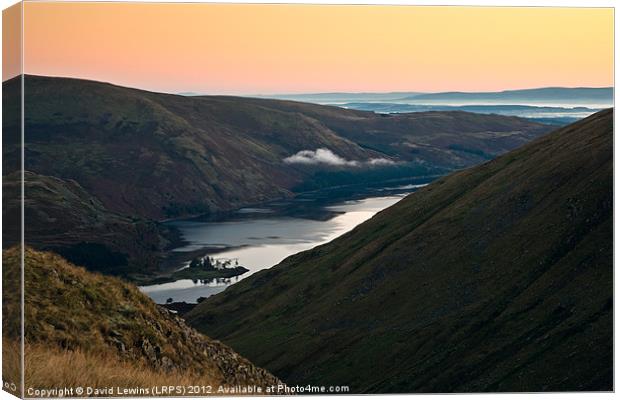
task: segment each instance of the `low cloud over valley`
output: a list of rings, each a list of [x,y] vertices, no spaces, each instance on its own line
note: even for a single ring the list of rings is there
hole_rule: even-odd
[[[364,166],[387,166],[397,164],[393,161],[385,158],[374,158],[364,161],[348,160],[338,155],[326,148],[319,148],[315,150],[304,150],[300,151],[295,154],[285,158],[283,161],[288,164],[322,165],[331,166],[359,167]]]

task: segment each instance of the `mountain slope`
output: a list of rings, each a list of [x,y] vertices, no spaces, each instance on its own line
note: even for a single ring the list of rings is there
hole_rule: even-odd
[[[24,175],[24,188],[26,195],[25,214],[26,226],[25,237],[29,246],[55,251],[75,263],[82,265],[88,264],[90,269],[116,275],[126,275],[130,273],[145,273],[154,272],[159,254],[155,250],[169,247],[176,239],[176,234],[164,225],[142,218],[132,218],[112,212],[105,208],[98,199],[91,195],[76,181],[41,175],[26,171]],[[4,212],[3,235],[5,242],[14,244],[20,236],[21,216],[20,209],[21,175],[17,172],[3,178],[3,208]]]
[[[287,258],[279,265],[252,276],[201,303],[184,317],[192,326],[235,347],[243,355],[280,376],[286,383],[350,385],[352,392],[408,392],[613,390],[612,316],[613,110],[606,110],[557,131],[483,165],[442,178],[406,198],[332,242]]]
[[[79,365],[89,365],[88,375],[95,380],[87,383],[85,374],[80,379],[82,383],[91,386],[98,381],[116,385],[125,384],[129,387],[149,382],[153,385],[172,384],[242,385],[268,386],[279,382],[277,378],[252,364],[221,343],[210,339],[189,328],[182,320],[154,303],[136,288],[117,279],[88,272],[67,262],[53,253],[39,252],[26,248],[25,253],[24,284],[25,306],[26,360],[42,360],[41,365],[26,364],[26,386],[40,387],[35,382],[48,387],[63,387],[72,383],[62,380],[68,376],[75,377],[72,369]],[[20,326],[18,316],[19,298],[14,291],[3,291],[3,340],[10,346],[19,341]],[[5,288],[19,287],[20,269],[20,252],[17,247],[3,252],[3,284]],[[58,365],[45,360],[49,355]],[[122,380],[115,381],[114,375],[122,375]]]
[[[88,269],[127,276],[131,273],[151,274],[165,266],[165,249],[178,238],[170,229],[154,221],[220,212],[279,198],[290,197],[299,192],[349,184],[367,185],[391,179],[436,176],[484,161],[546,133],[550,127],[516,118],[462,113],[422,113],[393,116],[287,101],[220,96],[189,97],[149,92],[97,82],[75,79],[25,76],[25,165],[28,189],[26,193],[27,241],[38,249],[55,251]],[[9,189],[2,215],[8,220],[19,215],[19,169],[21,162],[19,103],[20,80],[16,78],[3,83],[3,109],[8,117],[3,120],[4,186]],[[11,245],[19,242],[18,224],[4,224],[5,243]],[[321,148],[323,159],[315,155]]]
[[[436,111],[393,114],[384,114],[295,102],[251,99],[246,99],[247,102],[263,106],[268,102],[269,106],[287,112],[302,113],[320,121],[331,130],[367,149],[372,149],[392,158],[452,170],[467,167],[490,159],[524,144],[537,137],[550,131],[551,127],[534,123],[523,118],[486,114],[479,114],[457,111],[442,112]]]
[[[434,113],[387,117],[372,113],[294,102],[221,96],[188,97],[155,93],[84,80],[25,76],[25,138],[26,170],[39,174],[74,180],[113,212],[157,219],[191,215],[229,209],[274,198],[289,196],[301,185],[311,183],[318,167],[323,173],[347,167],[325,164],[312,166],[286,163],[284,159],[304,150],[328,149],[343,159],[361,163],[378,158],[406,163],[409,175],[439,173],[478,163],[523,143],[548,131],[549,127],[515,118],[457,113]],[[9,161],[19,156],[16,144],[7,143],[3,153]],[[9,97],[19,89],[19,80],[5,82],[5,96]],[[363,175],[365,168],[356,168],[356,172]],[[421,143],[409,143],[418,136]]]

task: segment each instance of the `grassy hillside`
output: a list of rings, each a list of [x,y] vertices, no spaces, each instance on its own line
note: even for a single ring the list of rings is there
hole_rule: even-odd
[[[277,266],[254,275],[197,305],[186,317],[190,325],[229,344],[253,362],[274,372],[288,383],[350,385],[353,392],[431,392],[613,390],[612,322],[613,316],[612,218],[613,190],[613,110],[606,110],[559,130],[485,164],[447,176],[418,191],[334,241],[290,257]]]
[[[298,192],[353,183],[364,185],[397,178],[437,175],[484,161],[524,143],[548,131],[549,127],[516,118],[462,113],[424,113],[390,116],[287,101],[218,96],[189,97],[155,93],[87,80],[25,76],[25,165],[29,187],[26,191],[28,227],[28,243],[40,249],[53,250],[93,270],[126,275],[136,270],[146,274],[161,267],[162,252],[175,238],[174,233],[153,221],[224,211],[275,199],[293,196]],[[19,103],[10,100],[19,95],[20,80],[13,79],[3,83],[4,112],[10,117],[3,120],[4,183],[13,197],[5,196],[6,202],[18,206],[19,181],[17,173],[20,164]],[[291,163],[284,160],[302,151],[314,151],[327,148],[337,160],[331,163]],[[5,231],[7,245],[18,243],[19,234],[9,226]],[[6,207],[2,214],[8,219],[16,213]]]
[[[116,387],[127,388],[150,388],[154,386],[201,385],[211,385],[216,391],[221,381],[207,370],[202,376],[195,373],[168,372],[156,371],[141,363],[124,361],[109,353],[95,353],[78,350],[68,351],[43,344],[28,344],[25,347],[26,380],[27,388],[50,389],[61,387],[104,388]],[[16,366],[21,362],[19,342],[7,340],[3,344],[3,381],[8,382],[19,382],[21,377]],[[131,393],[123,394],[113,393],[107,395],[103,393],[98,395],[108,397],[112,395],[116,397],[131,396]],[[20,389],[7,391],[17,395]],[[137,396],[141,394],[137,392],[132,395]],[[89,397],[95,397],[92,393]]]
[[[133,218],[112,212],[105,208],[98,199],[91,195],[76,181],[41,175],[26,171],[24,175],[24,188],[26,195],[25,212],[26,228],[25,237],[28,245],[55,251],[73,262],[82,265],[88,264],[90,269],[117,275],[154,272],[158,263],[159,254],[157,250],[166,248],[177,240],[177,234],[165,226],[144,218]],[[14,243],[13,238],[19,238],[20,220],[21,216],[20,209],[21,174],[17,172],[4,177],[3,184],[3,207],[4,213],[3,236],[8,243]]]
[[[539,136],[550,131],[551,127],[520,118],[493,114],[480,114],[457,111],[384,114],[303,103],[267,100],[247,100],[261,106],[268,101],[271,107],[288,112],[299,112],[321,121],[328,128],[367,149],[372,149],[395,159],[439,167],[449,170],[467,167],[493,158],[498,155],[522,145]]]
[[[512,148],[548,131],[548,127],[516,118],[458,113],[426,113],[393,117],[302,103],[220,96],[190,97],[155,93],[84,80],[27,76],[25,80],[25,121],[26,169],[39,174],[74,180],[114,212],[158,219],[221,210],[290,195],[295,188],[311,181],[319,166],[287,164],[282,160],[300,151],[326,148],[346,160],[363,162],[376,157],[409,163],[410,174],[425,174],[459,168],[481,161]],[[18,90],[18,80],[5,82],[5,97]],[[17,149],[9,144],[4,151],[7,160],[17,157]],[[322,169],[340,169],[333,165]]]
[[[92,270],[127,276],[132,273],[150,274],[161,267],[164,249],[179,238],[156,220],[202,214],[232,209],[272,199],[292,196],[297,192],[354,183],[362,185],[403,177],[437,175],[483,161],[518,146],[548,131],[548,127],[516,118],[462,113],[426,113],[392,116],[287,101],[218,96],[187,97],[150,92],[84,80],[25,76],[25,145],[27,241],[39,249],[52,250]],[[3,141],[5,204],[3,214],[7,221],[18,217],[20,148],[19,104],[11,100],[19,94],[20,80],[13,79],[4,83]],[[296,164],[283,161],[303,150],[315,151],[323,147],[348,164]],[[4,226],[5,248],[19,241],[18,222]],[[373,159],[382,159],[384,164],[368,164]]]
[[[97,383],[108,385],[147,386],[168,384],[219,385],[254,385],[263,386],[278,384],[278,380],[266,371],[256,367],[226,346],[200,334],[187,326],[182,320],[154,303],[136,288],[117,279],[94,274],[71,264],[53,253],[39,252],[27,248],[25,254],[24,283],[25,292],[24,327],[26,334],[26,387],[63,387],[71,384],[92,386]],[[3,318],[3,331],[7,367],[16,359],[20,328],[19,318]],[[20,254],[18,247],[3,252],[3,284],[5,288],[18,287],[20,272],[19,264]],[[5,316],[16,316],[20,298],[13,291],[3,291],[3,311]],[[9,374],[12,368],[2,368],[4,373]]]
[[[162,252],[176,235],[154,221],[233,209],[267,200],[292,196],[297,192],[354,183],[361,186],[396,178],[437,175],[481,162],[518,146],[548,131],[549,127],[516,118],[462,113],[422,113],[391,116],[288,101],[219,96],[189,97],[155,93],[84,80],[25,76],[25,168],[27,172],[26,211],[29,244],[41,249],[53,250],[92,270],[125,275],[137,272],[148,274],[161,266]],[[19,78],[3,82],[3,127],[4,187],[8,189],[3,216],[10,220],[19,206],[20,127],[18,95],[20,88]],[[327,149],[347,164],[296,164],[283,161],[301,151],[315,151],[321,148]],[[4,229],[5,247],[19,242],[18,224],[6,224]],[[369,164],[374,159],[384,163]]]

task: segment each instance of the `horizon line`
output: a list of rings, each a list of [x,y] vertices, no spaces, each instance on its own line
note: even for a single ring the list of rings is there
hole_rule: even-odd
[[[487,94],[515,91],[533,90],[540,89],[610,89],[615,90],[615,86],[555,86],[553,85],[547,86],[525,87],[495,90],[477,91],[461,91],[457,90],[439,91],[401,90],[396,91],[392,90],[382,91],[340,91],[328,92],[324,91],[310,92],[290,92],[286,93],[280,92],[266,93],[232,92],[220,92],[200,93],[189,90],[181,90],[172,92],[155,90],[147,88],[117,83],[109,81],[83,77],[56,75],[46,75],[21,73],[10,78],[3,80],[3,84],[21,76],[27,76],[58,79],[67,79],[80,80],[112,85],[113,86],[145,91],[149,92],[184,96],[188,97],[195,96],[218,96],[259,97],[270,96],[333,95],[343,94],[362,95],[366,94],[370,95],[375,94],[407,94],[416,93],[421,95],[432,94],[474,94],[489,93]]]

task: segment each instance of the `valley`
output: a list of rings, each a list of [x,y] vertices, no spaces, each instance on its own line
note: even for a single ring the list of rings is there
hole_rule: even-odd
[[[486,161],[550,131],[551,126],[514,117],[460,112],[429,112],[388,115],[292,101],[224,96],[203,96],[191,97],[150,92],[80,79],[56,78],[27,75],[25,79],[25,153],[26,184],[36,189],[27,191],[26,214],[31,215],[27,235],[29,242],[38,249],[54,251],[92,270],[136,280],[170,273],[169,250],[179,246],[179,232],[163,222],[168,220],[215,215],[270,201],[291,199],[307,192],[344,186],[365,188],[391,181],[442,175]],[[3,151],[7,192],[11,193],[11,174],[19,169],[21,153],[17,125],[19,118],[5,118]],[[19,91],[19,79],[3,82],[5,111],[8,116],[19,115],[19,105],[9,101]],[[14,244],[19,233],[13,230],[20,224],[6,224],[4,234],[8,245]],[[15,207],[4,210],[7,220],[16,216]],[[19,202],[9,196],[5,202],[18,206]]]
[[[279,376],[288,383],[350,384],[353,393],[398,392],[484,392],[612,390],[612,271],[612,172],[613,110],[605,110],[554,132],[484,164],[440,178],[333,241],[289,257],[275,267],[260,272],[201,302],[184,316],[190,325],[232,346],[249,359]]]
[[[183,261],[184,269],[177,272],[187,271],[190,258],[208,256],[216,261],[237,263],[248,270],[236,276],[211,279],[201,279],[197,276],[148,284],[140,283],[140,289],[161,305],[171,300],[175,302],[197,303],[199,298],[207,298],[246,278],[259,271],[270,268],[289,256],[327,242],[345,233],[383,209],[394,204],[408,194],[427,184],[427,180],[415,180],[414,183],[402,184],[390,187],[379,187],[356,196],[347,190],[339,194],[332,191],[322,191],[301,195],[294,199],[263,204],[260,208],[244,208],[217,219],[207,218],[172,221],[168,224],[178,229],[184,241],[182,246],[171,251]]]
[[[289,384],[349,384],[354,393],[466,391],[607,390],[610,386],[609,344],[611,307],[611,150],[613,110],[605,110],[561,128],[511,116],[452,111],[382,114],[292,101],[218,96],[189,97],[154,93],[83,80],[28,76],[24,182],[26,227],[25,236],[34,274],[45,274],[44,280],[32,276],[30,294],[50,297],[40,285],[64,270],[81,291],[63,290],[89,309],[104,303],[116,308],[107,318],[111,321],[136,312],[116,306],[137,301],[146,321],[167,321],[166,312],[184,316],[174,320],[183,332],[193,329],[230,345],[251,363],[256,379],[277,380],[270,372]],[[121,363],[128,371],[150,362],[155,380],[174,357],[154,358],[150,342],[132,351],[138,359],[120,359],[112,346],[128,349],[134,329],[118,334],[104,328],[89,333],[112,364]],[[4,137],[4,218],[15,223],[20,210],[19,142],[10,134]],[[50,303],[35,306],[56,319],[30,331],[62,332],[75,321],[64,321]],[[76,349],[81,363],[93,362],[79,338],[62,334],[56,347]],[[230,270],[196,270],[184,266],[207,255],[214,265],[229,265]],[[35,337],[30,340],[31,353],[63,358]],[[17,243],[19,224],[4,224],[5,249]],[[580,366],[567,375],[557,374],[560,366],[579,356]],[[586,354],[578,351],[584,340],[596,339],[596,347]],[[15,118],[5,119],[5,132],[16,133]],[[97,282],[117,294],[113,299],[96,290]],[[141,293],[131,285],[118,292],[127,280],[141,285]],[[210,343],[196,332],[191,342]],[[85,266],[88,271],[73,272],[74,264]],[[15,89],[13,81],[7,81],[5,93]],[[152,301],[168,306],[165,312]]]

